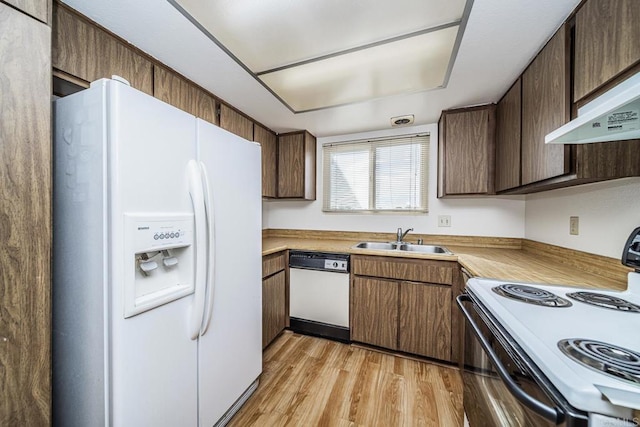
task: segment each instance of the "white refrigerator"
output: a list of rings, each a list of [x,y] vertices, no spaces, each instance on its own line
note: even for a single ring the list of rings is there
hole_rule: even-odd
[[[61,426],[209,426],[224,425],[256,388],[262,368],[261,333],[261,167],[259,146],[114,80],[102,79],[91,84],[90,88],[54,102],[53,364],[53,422]]]

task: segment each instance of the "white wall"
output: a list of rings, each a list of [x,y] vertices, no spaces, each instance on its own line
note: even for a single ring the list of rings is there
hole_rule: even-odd
[[[398,228],[414,228],[414,233],[513,237],[524,237],[524,220],[525,204],[523,196],[446,199],[437,199],[437,124],[427,125],[321,138],[317,142],[317,200],[312,202],[288,201],[263,201],[263,228],[308,229],[348,231],[393,232]],[[326,143],[407,134],[425,133],[429,132],[431,136],[429,174],[429,214],[404,214],[391,215],[371,214],[366,215],[326,213],[322,212],[323,181],[322,166],[322,144]],[[437,227],[437,215],[450,215],[452,227]]]
[[[525,237],[534,240],[592,253],[617,258],[621,256],[623,246],[632,230],[640,225],[640,177],[592,184],[528,195],[526,199],[525,226]],[[579,235],[575,236],[569,234],[569,216],[579,216]]]

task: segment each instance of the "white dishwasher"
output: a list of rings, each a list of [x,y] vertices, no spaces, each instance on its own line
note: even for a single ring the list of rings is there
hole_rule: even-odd
[[[350,342],[349,323],[349,264],[350,256],[345,254],[303,251],[290,251],[289,261],[290,273],[290,329],[299,333],[314,335],[346,342]]]

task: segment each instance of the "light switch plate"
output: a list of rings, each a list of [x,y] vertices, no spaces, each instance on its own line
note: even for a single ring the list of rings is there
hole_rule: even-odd
[[[577,216],[571,216],[570,219],[570,235],[579,235],[579,217]]]
[[[438,226],[441,227],[450,227],[451,225],[451,216],[449,215],[439,215],[438,218]]]

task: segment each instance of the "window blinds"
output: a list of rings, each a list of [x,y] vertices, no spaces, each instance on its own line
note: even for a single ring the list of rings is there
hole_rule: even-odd
[[[323,210],[329,212],[428,212],[428,171],[429,135],[424,135],[400,137],[329,144],[323,145],[323,171],[324,183]]]

